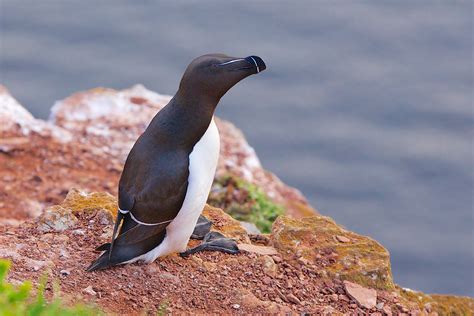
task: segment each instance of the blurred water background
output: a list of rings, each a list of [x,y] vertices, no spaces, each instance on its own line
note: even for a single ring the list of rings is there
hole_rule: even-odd
[[[468,1],[257,1],[195,1],[189,2],[113,1],[18,1],[0,0],[1,82],[9,88],[14,96],[37,117],[46,118],[53,103],[77,91],[102,86],[120,89],[139,83],[160,93],[174,94],[185,66],[195,57],[208,52],[221,52],[236,56],[259,55],[267,62],[267,71],[242,82],[223,98],[217,112],[220,116],[233,122],[242,129],[264,164],[288,183],[300,189],[319,210],[352,230],[375,238],[390,250],[395,281],[405,287],[431,292],[473,295],[473,195],[472,20],[472,2]]]

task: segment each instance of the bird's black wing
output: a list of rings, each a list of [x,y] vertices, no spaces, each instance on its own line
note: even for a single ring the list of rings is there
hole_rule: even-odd
[[[140,137],[132,149],[126,161],[119,185],[119,208],[126,213],[117,217],[122,223],[119,233],[111,246],[107,244],[101,246],[97,249],[107,251],[87,269],[90,271],[100,269],[130,260],[151,250],[161,243],[165,236],[167,224],[175,218],[181,208],[187,191],[189,172],[189,153],[183,150],[173,150],[165,141],[161,144],[148,144]],[[143,223],[152,224],[164,223],[157,225],[143,225],[136,222],[132,217]]]

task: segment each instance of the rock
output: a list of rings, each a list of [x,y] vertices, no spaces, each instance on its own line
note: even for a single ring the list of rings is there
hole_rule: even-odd
[[[339,298],[338,294],[334,293],[335,294],[331,294],[330,297],[331,301],[337,302],[339,299]]]
[[[90,284],[89,286],[83,289],[82,292],[89,295],[94,296],[97,294],[93,289],[93,288]]]
[[[234,309],[239,309],[240,307],[240,305],[238,304],[233,304],[232,307]]]
[[[262,283],[266,285],[270,285],[272,282],[272,278],[271,278],[267,276],[266,276],[262,279]]]
[[[103,209],[99,209],[96,214],[95,217],[101,225],[106,225],[108,226],[113,225],[115,220],[113,216],[109,210]]]
[[[321,315],[325,316],[342,315],[338,311],[331,306],[326,306],[322,309],[321,314]]]
[[[268,275],[272,277],[275,277],[278,273],[278,267],[270,256],[266,255],[264,255],[258,258],[258,262],[262,265],[263,271]]]
[[[261,232],[254,223],[247,222],[243,221],[240,221],[241,226],[246,230],[247,234],[255,234],[253,235],[261,234]]]
[[[56,205],[48,208],[44,211],[42,215],[38,218],[37,225],[37,229],[42,232],[61,232],[67,229],[71,228],[75,226],[78,220],[72,213],[71,211],[61,206]]]
[[[212,230],[217,231],[221,233],[228,238],[231,238],[242,243],[250,244],[250,240],[248,235],[246,231],[240,224],[240,222],[234,219],[229,215],[222,210],[208,205],[206,205],[202,213],[205,217],[209,219],[213,224],[211,228]]]
[[[298,219],[291,218],[287,216],[280,216],[273,224],[271,239],[273,246],[287,259],[293,258],[298,251],[300,256],[311,262],[325,262],[324,271],[330,275],[351,281],[356,281],[367,286],[382,289],[394,289],[391,271],[389,254],[387,250],[371,238],[359,235],[346,230],[335,223],[331,218],[323,216],[315,216]],[[335,236],[345,237],[351,241],[350,243],[343,243],[336,240]]]
[[[344,243],[346,243],[350,242],[350,239],[344,236],[337,235],[336,237],[337,241]]]
[[[72,233],[74,235],[83,236],[85,235],[85,231],[81,229],[75,229],[77,230],[73,230]]]
[[[288,302],[299,305],[301,304],[301,302],[295,295],[290,293],[290,294],[287,295],[286,298],[288,301]]]
[[[70,275],[70,270],[64,269],[60,271],[60,274],[64,276],[66,276]]]
[[[384,306],[384,304],[385,303],[381,302],[377,304],[376,307],[378,310],[382,310]]]
[[[267,301],[263,301],[258,298],[251,292],[245,289],[239,289],[237,294],[237,298],[240,303],[240,307],[254,309],[256,308],[260,310],[272,314],[278,313],[279,309],[275,303]]]
[[[388,306],[384,306],[382,309],[385,315],[390,316],[392,315],[392,312],[390,307]]]
[[[344,281],[344,288],[346,292],[350,297],[356,301],[359,306],[369,309],[376,307],[377,297],[377,291],[373,289],[369,289],[348,281]]]
[[[59,127],[44,121],[35,119],[30,113],[15,100],[4,86],[0,85],[0,147],[2,150],[7,152],[13,149],[19,145],[26,145],[30,139],[26,138],[32,134],[36,134],[44,137],[53,138],[57,141],[64,143],[69,142],[72,138],[71,133]]]
[[[62,207],[70,209],[73,212],[89,212],[95,210],[99,210],[99,216],[99,220],[103,222],[112,223],[117,212],[118,206],[116,197],[115,197],[108,193],[104,192],[96,192],[90,193],[72,188],[68,193],[65,199],[61,204]],[[104,210],[108,212],[110,216],[105,213],[100,210]]]
[[[167,281],[165,282],[169,282],[177,284],[181,282],[180,281],[179,277],[176,276],[168,272],[162,272],[158,275],[163,279]]]
[[[350,301],[349,297],[343,294],[339,294],[338,299],[342,301],[349,302],[350,302]]]
[[[272,247],[265,246],[261,246],[250,244],[238,244],[238,248],[242,251],[244,251],[261,255],[270,255],[270,256],[274,255],[278,255],[278,253],[276,249]]]

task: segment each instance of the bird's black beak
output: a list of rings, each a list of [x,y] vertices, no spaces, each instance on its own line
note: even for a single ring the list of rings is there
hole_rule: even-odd
[[[257,56],[249,56],[245,58],[245,60],[256,67],[256,69],[257,73],[258,73],[266,69],[266,65],[262,59],[263,58],[261,58]]]
[[[249,56],[245,58],[236,58],[216,65],[214,66],[221,67],[225,67],[231,71],[250,70],[250,69],[255,70],[255,73],[258,73],[266,69],[266,65],[261,57],[255,56]]]

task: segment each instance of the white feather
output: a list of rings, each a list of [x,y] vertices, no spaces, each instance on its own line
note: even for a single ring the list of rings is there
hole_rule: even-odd
[[[190,237],[196,225],[198,219],[205,205],[214,177],[217,165],[220,148],[220,139],[218,130],[213,118],[206,132],[194,147],[190,155],[188,186],[183,204],[178,214],[168,226],[166,230],[166,236],[160,245],[148,252],[123,263],[131,263],[137,261],[153,262],[156,258],[175,252],[181,252],[185,251]]]

